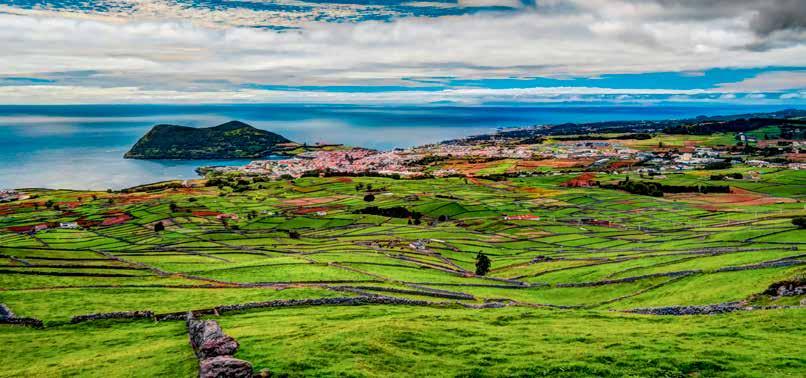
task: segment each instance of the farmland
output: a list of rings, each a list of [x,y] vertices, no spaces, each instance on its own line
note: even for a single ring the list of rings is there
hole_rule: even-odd
[[[792,218],[804,215],[804,171],[760,169],[755,180],[730,180],[731,193],[683,193],[657,198],[601,188],[576,188],[561,185],[579,175],[575,172],[515,177],[500,181],[460,178],[405,180],[366,177],[304,178],[253,183],[237,194],[227,188],[201,187],[118,193],[29,189],[30,199],[0,205],[1,302],[18,317],[42,320],[42,329],[0,325],[0,331],[11,347],[1,357],[8,368],[1,375],[193,375],[197,368],[182,321],[121,319],[71,322],[78,315],[150,310],[155,317],[194,310],[218,322],[242,344],[236,356],[279,375],[368,375],[439,373],[453,375],[740,375],[797,376],[806,366],[799,347],[806,341],[804,295],[778,295],[765,290],[780,281],[805,279],[804,232],[792,224]],[[739,166],[722,171],[691,171],[655,180],[670,185],[713,184],[709,174],[750,171]],[[661,316],[651,309],[687,306],[703,313],[709,304],[727,306],[726,313],[715,315]],[[398,300],[343,307],[310,299],[381,298]],[[403,207],[418,220],[361,213],[368,205],[384,209]],[[491,270],[485,275],[474,274],[479,252],[491,259]],[[225,310],[233,305],[272,302],[280,308],[258,306],[244,310]],[[624,180],[625,173],[597,177],[602,181]],[[35,224],[48,225],[35,232],[18,231]],[[73,222],[87,227],[60,228]],[[366,202],[369,189],[375,200]]]

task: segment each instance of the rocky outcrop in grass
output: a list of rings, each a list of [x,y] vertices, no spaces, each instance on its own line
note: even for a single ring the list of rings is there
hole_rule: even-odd
[[[801,277],[795,279],[778,282],[771,284],[762,294],[779,297],[786,296],[797,296],[806,294],[806,278]]]
[[[188,313],[186,320],[190,343],[199,361],[199,378],[251,378],[253,374],[252,365],[247,361],[241,360],[233,357],[239,346],[238,342],[230,336],[225,334],[217,322],[213,320],[199,320],[192,313]]]

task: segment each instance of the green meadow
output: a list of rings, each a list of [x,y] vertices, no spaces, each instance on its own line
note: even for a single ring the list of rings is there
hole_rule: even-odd
[[[0,301],[18,316],[43,320],[43,329],[0,324],[4,346],[0,376],[193,376],[198,374],[183,321],[107,320],[71,324],[72,317],[88,314],[145,310],[165,314],[256,302],[345,297],[381,297],[413,300],[412,304],[264,308],[207,315],[242,344],[236,356],[280,376],[748,376],[769,377],[802,376],[806,368],[806,315],[804,295],[778,296],[763,292],[780,281],[806,279],[806,233],[791,221],[806,214],[806,171],[738,167],[722,171],[690,171],[654,179],[668,185],[730,185],[735,193],[641,196],[610,189],[565,187],[560,184],[577,176],[574,172],[518,177],[500,181],[456,178],[401,180],[382,178],[315,178],[253,183],[239,192],[228,186],[154,190],[136,193],[28,190],[34,198],[0,205]],[[739,304],[744,310],[712,315],[641,315],[632,309],[727,304]],[[401,207],[418,216],[405,218],[363,213],[370,206],[386,209]],[[490,272],[475,274],[479,253],[490,258]],[[710,174],[744,173],[744,179],[711,180]],[[20,232],[20,228],[45,223],[49,228],[34,233]],[[624,175],[600,175],[596,180],[617,182]],[[61,221],[85,225],[76,229],[58,227]],[[365,202],[368,184],[375,199]],[[487,173],[507,170],[506,162]],[[507,219],[517,215],[533,216],[528,220]]]

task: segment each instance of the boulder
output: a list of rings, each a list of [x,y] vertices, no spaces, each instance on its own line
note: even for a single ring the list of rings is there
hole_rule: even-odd
[[[187,319],[187,323],[190,343],[198,358],[203,359],[219,356],[232,356],[237,350],[239,345],[235,339],[223,333],[219,324],[213,320],[199,320],[191,315]]]
[[[208,339],[205,339],[197,351],[197,355],[200,359],[204,359],[219,356],[229,356],[234,355],[237,350],[239,345],[235,339],[227,335]]]
[[[200,378],[251,378],[253,374],[252,366],[249,362],[229,356],[219,356],[200,360]]]

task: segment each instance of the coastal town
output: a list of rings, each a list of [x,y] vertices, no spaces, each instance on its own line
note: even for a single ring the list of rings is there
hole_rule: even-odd
[[[302,177],[308,175],[378,175],[405,178],[463,176],[481,176],[492,173],[502,174],[534,171],[542,169],[600,171],[635,171],[642,174],[654,175],[708,167],[724,169],[736,164],[745,164],[756,167],[776,167],[792,169],[806,169],[806,144],[803,140],[777,139],[760,141],[750,140],[742,133],[732,138],[708,139],[692,137],[685,140],[671,136],[660,135],[647,139],[619,139],[616,135],[611,139],[598,138],[588,139],[582,137],[565,140],[561,138],[541,140],[537,143],[525,143],[521,140],[503,137],[480,141],[469,139],[388,151],[380,151],[342,146],[338,149],[309,151],[283,160],[256,160],[241,167],[208,167],[205,172],[223,173],[234,172],[250,176],[266,176],[274,179]]]

